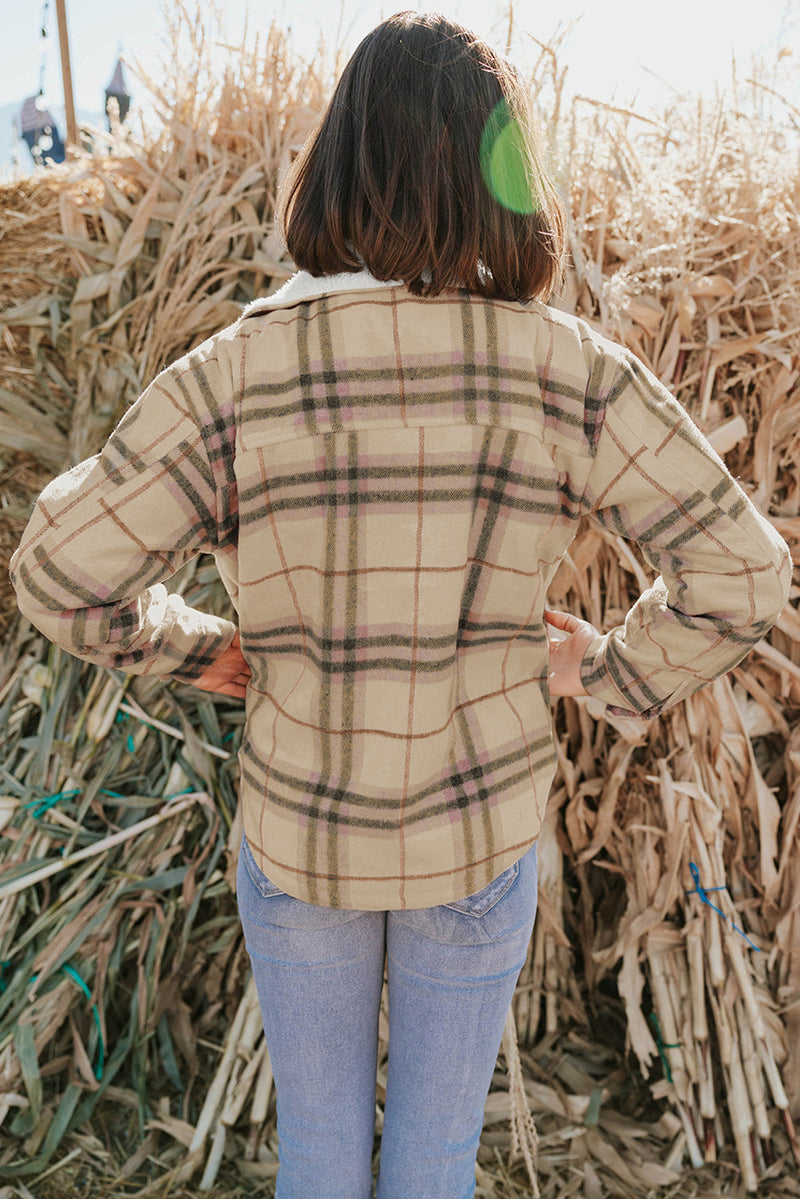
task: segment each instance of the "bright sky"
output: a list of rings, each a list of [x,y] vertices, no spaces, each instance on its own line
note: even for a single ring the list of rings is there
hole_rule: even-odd
[[[559,28],[577,20],[566,42],[564,57],[569,66],[568,88],[600,99],[637,104],[641,110],[660,105],[671,91],[713,93],[714,85],[728,86],[734,53],[740,75],[747,76],[753,55],[760,54],[773,63],[780,45],[791,50],[795,86],[800,76],[800,0],[670,0],[661,4],[629,0],[515,0],[514,23],[522,46],[526,31],[545,41]],[[502,48],[505,43],[507,5],[500,0],[436,0],[421,5],[411,0],[390,4],[377,0],[222,0],[229,41],[240,40],[248,8],[250,33],[276,19],[293,28],[296,48],[311,57],[321,32],[330,45],[341,41],[349,50],[382,18],[403,7],[439,8]],[[157,0],[138,0],[133,4],[115,0],[66,0],[77,108],[100,111],[118,51],[155,69],[163,20]],[[37,91],[42,50],[41,28],[43,13],[50,35],[44,91],[57,115],[63,104],[54,0],[0,0],[0,11],[6,10],[5,35],[0,41],[0,105],[15,103]],[[136,79],[128,73],[128,85],[136,101]],[[797,104],[796,90],[788,98]],[[198,0],[208,8],[212,0]]]

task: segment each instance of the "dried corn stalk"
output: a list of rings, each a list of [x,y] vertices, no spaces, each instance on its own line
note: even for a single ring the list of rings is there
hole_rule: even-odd
[[[522,1073],[508,1032],[508,1071],[499,1069],[487,1106],[477,1194],[531,1194],[531,1111],[540,1134],[535,1168],[542,1194],[573,1194],[579,1170],[585,1195],[721,1194],[755,1186],[769,1170],[773,1197],[793,1195],[794,1119],[800,1114],[800,742],[800,621],[797,589],[774,631],[728,679],[652,724],[608,716],[593,701],[565,702],[556,711],[559,768],[539,846],[540,912],[514,1004]],[[0,583],[0,627],[11,628],[0,669],[0,1178],[66,1192],[71,1168],[142,1182],[141,1196],[220,1184],[231,1159],[248,1185],[271,1185],[277,1169],[273,1087],[231,892],[238,839],[235,748],[243,717],[238,704],[83,667],[14,623],[9,591]],[[206,50],[217,35],[179,5],[171,17],[172,68],[151,88],[163,124],[157,135],[109,139],[109,153],[0,186],[0,558],[8,560],[36,494],[56,470],[97,448],[118,415],[160,367],[233,318],[244,302],[277,287],[291,269],[271,226],[276,184],[321,108],[331,82],[323,61],[300,64],[277,28],[257,47],[240,47],[220,74]],[[554,98],[542,121],[569,212],[572,264],[557,302],[632,348],[679,397],[796,554],[800,539],[800,275],[797,165],[759,79],[727,106],[685,105],[648,119],[579,98],[565,109],[563,73],[553,46],[542,46],[533,93]],[[651,577],[636,550],[617,537],[585,528],[555,578],[548,598],[610,629]],[[191,602],[222,612],[226,601],[210,567],[196,562],[176,582]],[[111,1161],[103,1139],[105,1112],[113,1108],[135,1124],[135,1149],[125,1161]],[[621,1060],[623,1038],[651,1083],[631,1115],[631,1071]],[[389,1031],[381,1012],[378,1128]],[[514,1129],[524,1160],[506,1166]],[[703,888],[722,916],[700,899],[691,863]]]

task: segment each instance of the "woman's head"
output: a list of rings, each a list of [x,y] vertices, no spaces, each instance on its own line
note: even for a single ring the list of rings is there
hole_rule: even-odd
[[[323,119],[295,162],[280,202],[288,248],[298,266],[318,275],[368,268],[379,279],[402,279],[415,293],[435,295],[448,288],[461,287],[484,296],[524,300],[549,294],[559,274],[563,248],[563,211],[545,173],[532,135],[526,91],[513,68],[482,41],[445,17],[404,11],[383,22],[364,39],[345,68]]]

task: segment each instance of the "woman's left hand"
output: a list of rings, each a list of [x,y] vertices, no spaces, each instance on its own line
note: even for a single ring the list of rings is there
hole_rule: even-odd
[[[247,685],[252,674],[241,652],[239,634],[237,630],[229,647],[219,655],[215,661],[193,681],[193,685],[201,689],[238,698],[244,698]]]
[[[543,618],[548,626],[549,670],[549,687],[551,696],[584,696],[588,694],[581,680],[581,665],[583,657],[591,642],[601,634],[591,623],[566,612],[546,609]]]

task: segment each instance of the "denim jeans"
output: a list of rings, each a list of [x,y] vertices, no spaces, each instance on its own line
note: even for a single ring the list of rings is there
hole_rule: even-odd
[[[276,1199],[371,1199],[372,1157],[375,1126],[378,1019],[385,960],[388,974],[389,1040],[388,1073],[376,1199],[470,1199],[474,1195],[476,1159],[485,1105],[511,999],[525,958],[536,910],[538,880],[536,845],[483,890],[456,903],[431,908],[385,912],[335,909],[306,904],[283,893],[261,873],[245,840],[239,857],[237,899],[259,998],[276,1087],[279,1153]]]

